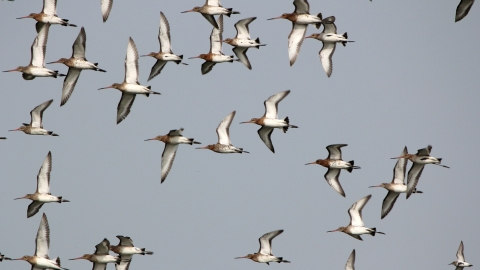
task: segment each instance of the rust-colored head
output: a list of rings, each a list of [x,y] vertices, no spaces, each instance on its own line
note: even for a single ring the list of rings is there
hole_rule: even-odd
[[[150,53],[145,55],[141,55],[140,57],[144,57],[149,56],[154,57],[158,54],[156,52],[152,52]]]
[[[23,70],[27,67],[22,66],[18,66],[17,68],[9,70],[3,71],[4,72],[15,72],[13,71],[23,72]]]
[[[208,145],[203,147],[198,147],[195,149],[205,149],[212,150],[213,151],[215,147],[215,146],[213,143],[212,145]]]
[[[61,63],[65,64],[69,59],[64,58],[60,58],[59,60],[52,62],[46,63],[49,64],[57,63]]]
[[[226,39],[221,41],[226,43],[231,45],[233,45],[231,44],[235,41],[233,40],[235,39],[229,38]]]
[[[293,21],[294,14],[292,13],[285,13],[280,16],[268,19],[268,20],[281,19],[287,19]]]
[[[327,167],[328,163],[328,161],[326,160],[321,159],[317,159],[317,160],[313,162],[307,163],[305,165],[317,164],[322,166]]]
[[[322,34],[317,33],[313,33],[315,34],[311,34],[310,36],[305,37],[305,39],[310,38],[320,39],[319,38],[319,36]]]
[[[340,227],[339,228],[335,230],[327,231],[328,232],[344,232],[346,229],[347,228],[342,226]]]
[[[189,59],[193,59],[198,58],[202,59],[207,60],[208,56],[208,54],[200,54],[200,55],[193,57],[187,58]]]
[[[68,260],[77,260],[81,259],[90,260],[90,259],[92,256],[92,254],[84,254],[83,256],[71,259]]]
[[[156,140],[161,141],[166,143],[168,139],[168,136],[164,135],[159,135],[153,138],[144,140],[145,141]]]
[[[8,131],[25,131],[29,126],[22,125],[24,126],[20,126],[20,127],[16,129],[10,130]]]
[[[26,255],[20,258],[14,259],[11,260],[23,260],[28,262],[32,264],[36,263],[34,262],[34,258],[35,257]]]
[[[243,122],[240,122],[240,124],[247,123],[258,123],[256,122],[260,119],[256,118],[252,118],[251,120]]]
[[[181,12],[181,13],[194,12],[200,12],[202,7],[199,7],[197,6],[193,8],[193,9]]]
[[[243,258],[250,259],[254,259],[252,258],[256,255],[254,254],[248,254],[248,255],[240,257],[236,257],[235,259],[239,259]]]

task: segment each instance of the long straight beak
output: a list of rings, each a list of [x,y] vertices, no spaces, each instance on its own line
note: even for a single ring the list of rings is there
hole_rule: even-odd
[[[111,88],[114,88],[111,86],[107,86],[109,87],[104,87],[97,89],[99,90]]]
[[[57,60],[57,61],[46,63],[47,64],[60,63],[61,63],[60,60]]]
[[[330,232],[338,232],[338,229],[335,230],[327,231],[327,233]]]
[[[18,19],[31,18],[29,14],[28,16],[26,16],[15,18]]]
[[[16,69],[13,69],[4,71],[2,72],[8,72],[19,71]]]
[[[244,122],[240,122],[240,124],[249,123],[253,123],[250,121],[246,121]]]
[[[282,19],[282,16],[277,16],[279,17],[276,17],[268,19],[267,20],[281,19]]]
[[[152,138],[150,139],[143,140],[146,141],[155,140],[155,138]]]
[[[208,146],[203,146],[205,147],[198,147],[194,149],[208,149]]]
[[[194,12],[193,8],[192,10],[189,10],[181,12],[181,13]]]
[[[312,35],[305,37],[305,39],[309,38],[313,38],[313,35]]]
[[[76,258],[70,259],[68,260],[72,260],[85,259],[83,257],[80,257]]]
[[[146,55],[140,55],[140,57],[144,57],[149,56],[148,54]]]
[[[311,162],[309,163],[304,164],[306,165],[317,164],[315,163],[317,162]]]
[[[245,256],[241,256],[243,257],[235,257],[235,259],[248,258]]]
[[[23,258],[18,258],[16,259],[9,259],[12,260],[23,260]]]
[[[196,56],[194,57],[190,57],[187,59],[191,59],[200,58],[200,56]]]
[[[18,129],[8,130],[9,131],[19,131],[20,129],[21,128],[16,128]]]
[[[376,187],[383,187],[380,185],[376,185],[378,186],[369,186],[369,188]]]

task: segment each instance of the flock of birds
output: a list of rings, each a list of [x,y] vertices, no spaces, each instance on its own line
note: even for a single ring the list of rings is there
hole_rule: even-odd
[[[32,80],[38,77],[54,77],[65,76],[60,106],[64,106],[72,94],[82,70],[106,71],[98,67],[98,63],[89,62],[85,57],[86,43],[86,33],[83,26],[72,46],[73,51],[71,58],[63,58],[46,64],[61,63],[69,67],[67,75],[45,68],[45,54],[50,26],[54,24],[76,27],[67,20],[56,16],[56,0],[44,0],[42,13],[33,13],[17,19],[31,18],[37,21],[36,25],[37,35],[31,47],[31,60],[28,66],[21,66],[4,72],[19,71],[25,80]],[[259,48],[266,45],[261,43],[259,38],[251,39],[248,26],[256,17],[241,19],[235,25],[238,34],[233,38],[223,39],[222,35],[224,27],[223,15],[241,14],[233,9],[222,7],[218,0],[207,0],[204,5],[183,12],[200,12],[213,27],[210,39],[210,52],[193,57],[205,60],[201,68],[202,75],[209,73],[217,63],[239,61],[251,70],[251,64],[246,54],[249,48]],[[337,42],[344,46],[349,42],[347,33],[337,34],[334,16],[323,18],[321,14],[311,15],[309,11],[309,4],[307,0],[294,0],[295,9],[293,13],[286,13],[272,19],[286,19],[292,21],[292,29],[289,36],[288,49],[290,65],[294,65],[304,38],[314,38],[322,42],[323,46],[319,53],[321,63],[328,77],[332,75],[332,58]],[[388,192],[382,204],[381,215],[382,220],[390,213],[400,193],[406,193],[407,200],[413,193],[423,193],[415,188],[426,164],[431,164],[449,168],[441,163],[442,159],[431,156],[432,145],[413,153],[409,154],[406,146],[400,154],[393,170],[393,179],[391,183],[383,183],[373,187],[384,187]],[[151,90],[151,86],[143,86],[138,81],[138,63],[139,55],[134,40],[129,38],[125,63],[125,75],[123,83],[116,83],[99,89],[115,88],[123,93],[117,108],[117,124],[128,116],[136,95],[161,94]],[[115,263],[117,270],[128,270],[133,254],[150,255],[154,253],[135,246],[128,236],[116,236],[120,241],[117,246],[111,246],[109,241],[105,239],[95,246],[95,254],[87,254],[70,260],[84,259],[93,262],[93,270],[105,270],[107,263]],[[258,134],[269,150],[276,153],[270,136],[276,127],[285,133],[290,128],[299,128],[290,123],[289,117],[278,119],[278,105],[291,91],[287,90],[270,96],[264,103],[265,109],[264,116],[240,123],[251,123],[259,125]],[[50,259],[48,255],[50,240],[50,231],[47,218],[44,212],[36,237],[36,248],[34,256],[26,256],[16,259],[6,257],[0,253],[0,260],[25,260],[31,264],[33,270],[46,269],[67,269],[62,267],[59,258]],[[52,156],[49,151],[37,175],[37,188],[35,192],[15,199],[28,199],[32,201],[27,209],[27,218],[34,216],[45,203],[55,202],[60,203],[69,201],[50,193],[50,173],[52,169]],[[329,154],[326,159],[320,159],[306,164],[318,164],[328,169],[324,176],[327,182],[336,192],[345,197],[345,192],[340,183],[339,178],[342,169],[351,173],[354,169],[361,169],[352,161],[343,161],[341,148],[348,144],[334,144],[326,147]],[[161,11],[159,35],[160,51],[140,56],[150,56],[158,59],[151,70],[148,80],[155,78],[162,70],[168,62],[183,63],[183,55],[175,55],[171,50],[170,27],[167,19]],[[147,140],[157,140],[165,143],[161,164],[161,184],[165,181],[172,167],[179,144],[201,144],[192,138],[183,137],[184,128],[180,128]],[[384,233],[365,226],[362,217],[362,210],[372,196],[368,195],[355,202],[348,210],[351,223],[328,232],[342,232],[360,240],[362,234],[372,235]],[[216,130],[218,138],[217,143],[197,148],[210,150],[219,153],[250,153],[231,144],[229,128],[237,112],[233,111],[222,120]],[[259,239],[260,247],[258,252],[237,258],[246,258],[261,263],[279,262],[290,263],[290,261],[273,255],[271,250],[272,240],[284,230],[276,230],[264,234]],[[22,131],[27,134],[57,136],[59,135],[42,127],[43,113],[53,103],[52,99],[37,106],[30,112],[31,121],[11,131]],[[473,4],[474,0],[462,0],[457,8],[455,22],[465,17]],[[460,243],[457,253],[457,260],[451,263],[459,270],[473,265],[466,262],[463,253],[463,242]],[[104,23],[108,18],[114,0],[101,0],[101,7]],[[305,37],[308,24],[314,24],[317,29],[324,25],[323,32]],[[237,58],[222,53],[222,41],[233,46],[233,51]],[[355,251],[354,249],[347,260],[345,269],[350,270],[354,269]],[[409,160],[413,163],[406,176],[406,168]],[[119,256],[109,255],[109,251],[116,252]],[[213,15],[219,15],[217,20]]]

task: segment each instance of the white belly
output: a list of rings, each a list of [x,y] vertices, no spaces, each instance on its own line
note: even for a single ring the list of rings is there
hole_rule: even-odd
[[[282,119],[277,119],[265,118],[264,121],[264,126],[276,128],[281,128],[289,125]]]
[[[100,263],[111,263],[116,262],[118,261],[118,257],[110,255],[96,255],[94,258],[95,262]]]
[[[144,252],[140,249],[141,248],[136,247],[122,247],[124,248],[120,249],[120,254],[139,254]]]
[[[44,269],[48,268],[51,269],[63,269],[57,265],[57,263],[51,260],[45,258],[37,257],[36,258],[36,263],[35,267],[40,268],[44,268]]]
[[[330,165],[330,168],[341,169],[346,169],[351,167],[351,165],[349,163],[342,160],[333,160],[335,161],[331,161],[329,165]]]
[[[207,12],[205,14],[213,15],[228,14],[230,13],[230,11],[223,7],[211,6],[209,6]]]
[[[331,33],[333,34],[327,34],[323,35],[322,40],[324,42],[330,43],[334,43],[338,42],[347,41],[347,39],[341,35],[335,34]]]
[[[392,185],[388,186],[387,190],[398,193],[406,193],[407,189],[407,186],[403,184],[395,184],[397,185]]]
[[[440,164],[440,162],[437,158],[429,156],[430,157],[416,157],[414,161],[415,163],[424,164]]]
[[[57,202],[59,201],[58,197],[52,195],[46,194],[39,194],[38,197],[38,201],[44,203]]]
[[[212,62],[218,63],[225,62],[233,62],[233,57],[231,56],[229,56],[221,54],[214,54],[212,58]]]
[[[321,21],[319,17],[308,14],[302,14],[297,17],[297,21],[294,23],[301,24],[307,24],[320,23]]]
[[[64,24],[65,22],[64,20],[54,15],[47,15],[42,17],[42,21],[43,23],[58,24]]]
[[[45,130],[46,129],[37,128],[33,128],[30,130],[30,134],[33,135],[49,135],[49,131]]]
[[[365,234],[370,234],[370,231],[365,227],[352,227],[350,231],[350,234],[358,235]]]
[[[261,44],[259,44],[253,40],[249,39],[236,39],[236,46],[241,47],[247,47],[247,48],[259,46]]]
[[[174,54],[166,53],[162,55],[159,60],[168,61],[178,61],[183,59],[178,56]]]
[[[270,255],[263,255],[262,253],[262,255],[258,257],[258,262],[263,263],[271,262],[275,262],[279,261],[277,257]]]
[[[141,85],[135,84],[126,84],[125,87],[125,91],[126,93],[135,94],[145,94],[150,92],[150,90],[146,87]]]
[[[188,138],[180,136],[175,136],[177,137],[171,137],[169,143],[172,144],[191,144],[190,140]]]
[[[79,69],[95,69],[97,68],[94,64],[87,61],[82,60],[78,59],[77,58],[74,62],[73,67]]]
[[[54,73],[55,74],[57,73],[53,71],[46,68],[40,67],[32,67],[28,73],[26,72],[24,73],[30,74],[36,77],[54,77]]]

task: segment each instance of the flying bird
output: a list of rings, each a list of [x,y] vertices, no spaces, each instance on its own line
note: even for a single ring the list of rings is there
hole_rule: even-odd
[[[453,265],[457,267],[456,268],[455,270],[463,270],[464,267],[469,267],[473,266],[473,265],[465,261],[464,254],[464,247],[463,242],[462,240],[456,254],[457,260],[449,264],[449,265]]]
[[[212,15],[226,15],[229,17],[233,14],[240,14],[240,12],[236,11],[235,10],[234,12],[232,8],[224,8],[224,7],[220,5],[220,0],[206,0],[205,4],[203,6],[199,7],[197,6],[190,10],[184,11],[180,13],[194,12],[198,12],[201,13],[204,18],[208,20],[212,25],[215,28],[219,29],[219,24],[215,21],[215,17]]]
[[[287,263],[291,262],[282,258],[284,257],[277,257],[272,254],[272,240],[281,233],[285,230],[276,230],[262,235],[259,239],[260,247],[257,253],[251,254],[241,257],[236,257],[235,259],[247,258],[259,263],[266,263],[268,266],[270,262]]]
[[[121,258],[116,256],[109,255],[110,247],[110,242],[105,237],[104,240],[95,246],[96,249],[94,254],[85,254],[82,256],[77,258],[69,259],[71,260],[75,260],[84,259],[89,261],[93,263],[93,267],[92,270],[105,270],[107,265],[107,263],[113,263],[117,264],[121,263]]]
[[[475,0],[460,0],[460,2],[457,7],[456,9],[455,22],[457,22],[461,20],[466,16],[467,16]]]
[[[51,24],[47,23],[42,26],[38,32],[37,36],[33,42],[31,48],[31,60],[28,66],[19,66],[14,69],[3,71],[4,72],[13,72],[15,71],[22,72],[22,76],[24,80],[32,80],[36,77],[52,77],[57,78],[57,76],[65,76],[64,74],[60,74],[56,69],[55,71],[45,68],[44,62],[49,29]]]
[[[94,63],[88,62],[85,57],[86,45],[86,34],[84,28],[82,27],[72,47],[73,52],[71,58],[61,58],[56,61],[48,63],[46,64],[61,63],[69,67],[68,72],[63,84],[62,93],[61,106],[63,106],[68,100],[73,92],[75,86],[82,70],[91,70],[103,72],[107,72],[105,70],[98,68],[98,63]]]
[[[433,146],[429,145],[425,148],[419,149],[416,154],[407,154],[397,157],[391,159],[405,158],[413,162],[413,164],[410,169],[408,173],[407,180],[407,194],[406,198],[408,199],[411,195],[416,189],[416,185],[417,185],[420,177],[426,164],[432,164],[447,168],[450,167],[440,164],[442,159],[443,158],[436,158],[429,155]]]
[[[120,84],[115,83],[107,87],[99,88],[99,90],[110,88],[114,88],[122,92],[122,95],[117,107],[117,124],[127,117],[130,112],[132,106],[134,101],[137,94],[142,94],[147,96],[147,97],[151,94],[161,94],[151,90],[151,86],[145,86],[141,85],[138,81],[139,72],[138,63],[138,51],[136,46],[132,38],[130,36],[129,41],[127,48],[127,52],[125,60],[125,75],[124,82]]]
[[[340,43],[344,46],[346,46],[347,42],[353,42],[355,41],[349,41],[348,38],[347,32],[341,35],[337,34],[337,30],[335,24],[335,17],[331,16],[323,20],[324,29],[322,33],[317,34],[313,34],[305,38],[313,38],[318,40],[322,42],[323,44],[322,48],[319,53],[320,60],[325,71],[328,77],[330,77],[332,73],[332,59],[337,43]]]
[[[324,167],[329,168],[324,176],[329,185],[337,191],[341,195],[345,197],[345,193],[339,181],[339,176],[342,168],[351,173],[353,169],[360,169],[360,167],[354,165],[354,161],[352,160],[347,162],[342,160],[342,155],[341,148],[348,145],[346,144],[334,144],[326,147],[329,153],[328,157],[325,159],[319,159],[313,162],[308,163],[304,165],[316,164],[320,165]]]
[[[236,111],[234,111],[228,115],[222,120],[216,130],[218,137],[218,143],[201,147],[195,149],[208,149],[218,153],[226,154],[227,153],[250,153],[242,149],[244,148],[238,148],[232,145],[231,140],[230,142],[229,128],[235,115]]]
[[[356,202],[349,208],[348,212],[350,216],[350,224],[345,227],[340,227],[336,230],[328,231],[329,232],[342,232],[347,234],[359,240],[363,240],[360,235],[365,234],[369,234],[373,236],[377,233],[382,234],[386,233],[376,231],[376,228],[371,228],[365,227],[362,218],[362,210],[371,197],[373,195],[369,195],[362,198]]]
[[[69,270],[60,266],[60,258],[55,258],[54,260],[50,260],[48,255],[50,242],[50,230],[47,218],[44,212],[37,232],[36,239],[36,248],[34,256],[30,256],[26,255],[20,258],[11,260],[22,260],[26,261],[32,265],[32,270],[46,269]]]
[[[202,75],[209,73],[217,63],[228,62],[234,62],[234,56],[228,56],[222,53],[222,34],[224,29],[223,26],[223,15],[220,15],[218,21],[219,28],[213,28],[210,38],[210,50],[208,54],[201,54],[195,57],[190,57],[189,59],[199,58],[205,60],[201,67],[201,71]]]
[[[21,199],[29,199],[33,201],[30,204],[27,209],[27,218],[34,216],[40,209],[44,203],[56,202],[60,203],[65,202],[69,202],[68,200],[62,199],[62,196],[57,196],[51,195],[50,190],[50,175],[52,167],[52,156],[50,151],[49,151],[37,175],[37,188],[34,194],[28,194],[22,197],[17,198],[14,200]]]
[[[315,24],[316,28],[319,29],[322,23],[322,14],[320,13],[316,15],[310,15],[309,11],[310,7],[307,0],[294,0],[295,9],[293,13],[285,13],[278,17],[272,18],[267,20],[280,19],[286,19],[292,21],[292,29],[288,38],[288,50],[290,62],[290,67],[294,64],[298,56],[302,44],[304,39],[308,24]]]
[[[22,131],[26,134],[33,135],[42,135],[59,136],[59,135],[50,131],[43,129],[42,118],[43,120],[43,114],[46,109],[50,106],[53,101],[53,99],[51,99],[35,107],[30,113],[31,117],[31,121],[30,124],[24,123],[23,124],[23,125],[18,128],[13,130],[8,130],[11,131]]]
[[[356,254],[355,250],[354,248],[348,259],[345,266],[345,270],[355,270],[355,267],[354,266]]]
[[[170,28],[168,20],[162,12],[160,12],[160,24],[158,38],[160,45],[160,52],[156,53],[152,52],[146,55],[141,55],[141,57],[146,56],[150,56],[156,58],[157,60],[155,64],[152,68],[149,76],[148,81],[152,79],[159,74],[167,63],[167,62],[172,61],[176,63],[177,65],[181,63],[184,55],[175,55],[172,51],[171,47]],[[189,65],[185,63],[181,64]]]
[[[235,25],[237,33],[234,39],[228,38],[222,41],[233,46],[234,46],[233,51],[237,57],[239,61],[243,63],[247,68],[252,69],[251,65],[248,58],[246,54],[249,48],[253,47],[258,49],[262,46],[266,46],[266,44],[261,44],[259,37],[253,41],[250,37],[249,28],[249,24],[257,18],[255,17],[251,17],[245,19],[239,20]]]
[[[268,99],[264,101],[265,111],[264,115],[260,118],[253,118],[250,120],[242,123],[252,123],[262,126],[257,132],[261,139],[270,150],[275,154],[275,151],[271,139],[271,135],[274,129],[277,128],[281,129],[285,134],[288,128],[298,128],[298,126],[293,125],[289,124],[289,120],[288,116],[283,119],[278,119],[278,103],[284,99],[290,92],[290,90],[286,90],[278,93],[269,97]]]
[[[162,136],[160,135],[150,139],[144,141],[156,140],[164,142],[165,146],[164,150],[162,154],[161,169],[161,183],[164,182],[173,164],[178,146],[178,144],[191,144],[189,145],[197,144],[201,144],[193,139],[194,138],[189,138],[183,137],[183,130],[185,129],[181,128],[177,130],[170,130],[168,134]]]
[[[145,251],[145,248],[139,248],[134,246],[131,237],[118,235],[117,237],[120,241],[117,246],[110,246],[110,250],[120,255],[121,260],[119,264],[116,264],[116,270],[128,270],[133,256],[134,254],[149,255],[153,255],[153,252],[149,251]]]
[[[399,158],[394,167],[393,172],[393,179],[391,183],[383,183],[379,185],[375,186],[369,186],[372,187],[380,187],[384,188],[388,190],[387,194],[383,201],[382,205],[381,218],[383,219],[392,209],[397,199],[401,193],[407,193],[407,187],[404,182],[405,179],[406,167],[408,159],[404,158]],[[401,156],[408,154],[406,145],[403,151],[402,150]],[[415,189],[412,193],[424,193]]]
[[[77,25],[69,23],[69,20],[65,19],[59,18],[56,13],[57,0],[43,0],[43,7],[41,12],[39,13],[32,13],[26,16],[17,18],[18,19],[31,18],[37,21],[36,28],[38,33],[38,29],[42,27],[43,24],[59,24],[63,26],[68,26],[77,27]]]
[[[110,14],[113,4],[113,0],[101,0],[101,6],[102,18],[104,23],[106,22]]]

